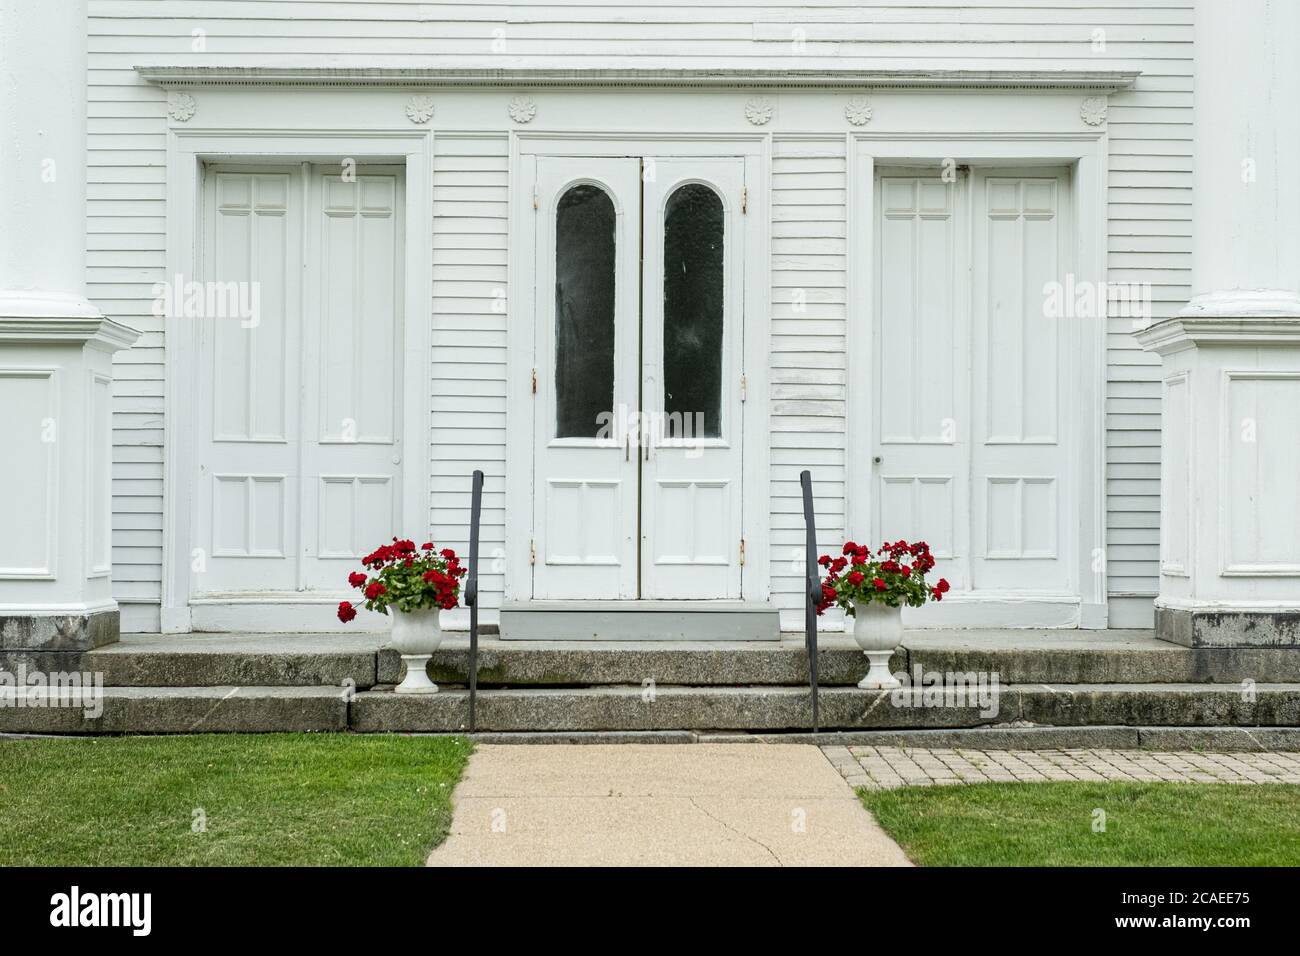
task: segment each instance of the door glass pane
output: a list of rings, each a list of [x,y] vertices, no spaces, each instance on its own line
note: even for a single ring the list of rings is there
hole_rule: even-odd
[[[598,417],[601,412],[613,412],[615,327],[615,209],[610,197],[596,185],[580,184],[569,189],[559,201],[556,217],[556,437],[595,437],[600,428]]]
[[[720,427],[724,284],[724,217],[721,199],[709,186],[696,183],[681,186],[669,197],[665,212],[664,259],[664,409],[667,414],[665,433],[670,437],[719,437]]]

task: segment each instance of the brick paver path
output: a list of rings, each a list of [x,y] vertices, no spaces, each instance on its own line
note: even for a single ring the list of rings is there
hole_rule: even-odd
[[[1093,749],[1043,750],[1014,750],[928,749],[880,746],[824,746],[821,750],[851,786],[871,789],[992,782],[1100,781],[1121,782],[1283,783],[1300,784],[1300,752],[1207,753]]]

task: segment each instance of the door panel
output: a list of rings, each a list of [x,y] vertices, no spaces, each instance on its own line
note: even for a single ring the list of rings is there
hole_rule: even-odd
[[[313,168],[309,188],[311,216],[306,243],[307,334],[302,341],[304,421],[303,464],[302,587],[308,590],[336,590],[356,561],[400,528],[403,376],[401,308],[404,187],[400,171],[371,168],[345,180],[337,173]]]
[[[299,436],[295,402],[300,380],[296,356],[301,322],[299,259],[302,214],[301,181],[297,170],[237,171],[213,170],[205,180],[203,289],[230,289],[247,304],[258,307],[245,313],[227,306],[238,299],[228,295],[195,305],[202,313],[182,319],[199,323],[197,474],[194,520],[196,551],[189,556],[196,593],[223,593],[253,590],[293,590],[296,586],[295,507],[300,487],[296,448]]]
[[[877,183],[878,304],[874,354],[875,408],[880,462],[877,473],[874,547],[884,539],[926,540],[937,560],[936,572],[958,589],[969,587],[969,522],[967,476],[969,449],[968,378],[969,316],[963,301],[965,248],[959,212],[965,193],[965,185],[928,175],[900,174],[880,176]]]
[[[1073,366],[1062,347],[1061,318],[1045,315],[1045,284],[1064,283],[1069,267],[1069,183],[1067,173],[1027,171],[1023,174],[976,174],[973,180],[974,207],[973,314],[976,348],[973,359],[976,394],[971,470],[975,585],[981,590],[1066,592],[1069,580],[1069,448],[1063,437],[1063,422],[1076,390],[1070,385]]]
[[[210,283],[252,282],[258,312],[252,321],[210,315],[200,319],[198,475],[195,516],[194,596],[282,596],[312,591],[345,592],[344,576],[356,559],[390,536],[399,523],[402,366],[402,170],[381,167],[365,168],[351,181],[316,166],[257,170],[211,167],[205,177],[202,277]]]
[[[738,598],[741,594],[741,375],[745,237],[739,205],[745,189],[745,160],[741,158],[655,159],[653,177],[644,181],[644,287],[642,325],[642,402],[649,434],[642,456],[641,487],[642,529],[641,596],[647,598]]]
[[[612,599],[637,597],[637,447],[629,424],[638,405],[638,324],[640,205],[640,162],[633,158],[544,158],[538,159],[535,189],[537,199],[535,307],[536,361],[533,595],[543,599],[577,598]]]
[[[1070,263],[1069,173],[1050,169],[977,172],[951,183],[927,174],[883,171],[876,182],[877,303],[874,338],[875,420],[877,451],[874,539],[927,539],[938,560],[937,573],[949,579],[957,597],[1069,593],[1070,463],[1065,424],[1073,413],[1073,369],[1057,319],[1045,317],[1045,283],[1064,281]]]

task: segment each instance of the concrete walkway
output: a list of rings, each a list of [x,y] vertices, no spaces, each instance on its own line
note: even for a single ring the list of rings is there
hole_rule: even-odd
[[[1043,782],[1052,781],[1250,783],[1300,783],[1300,753],[1275,751],[1218,753],[1186,751],[1172,752],[1102,749],[1022,750],[923,749],[886,746],[824,746],[825,755],[851,786],[870,789],[994,782]]]
[[[588,865],[771,866],[787,865],[910,866],[901,849],[879,827],[820,749],[809,745],[592,745],[478,746],[453,797],[454,813],[450,837],[428,858],[431,866],[496,865]]]

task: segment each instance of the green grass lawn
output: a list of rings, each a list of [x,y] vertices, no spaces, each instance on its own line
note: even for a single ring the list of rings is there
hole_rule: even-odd
[[[1058,783],[1054,782],[905,788],[891,791],[858,791],[865,805],[917,864],[925,866],[1300,866],[1300,786],[1276,784],[1246,785],[1177,783]],[[1104,832],[1093,831],[1098,809],[1104,812]]]
[[[451,817],[450,796],[472,748],[464,738],[281,734],[71,739],[0,739],[0,865],[419,865],[447,833]]]

